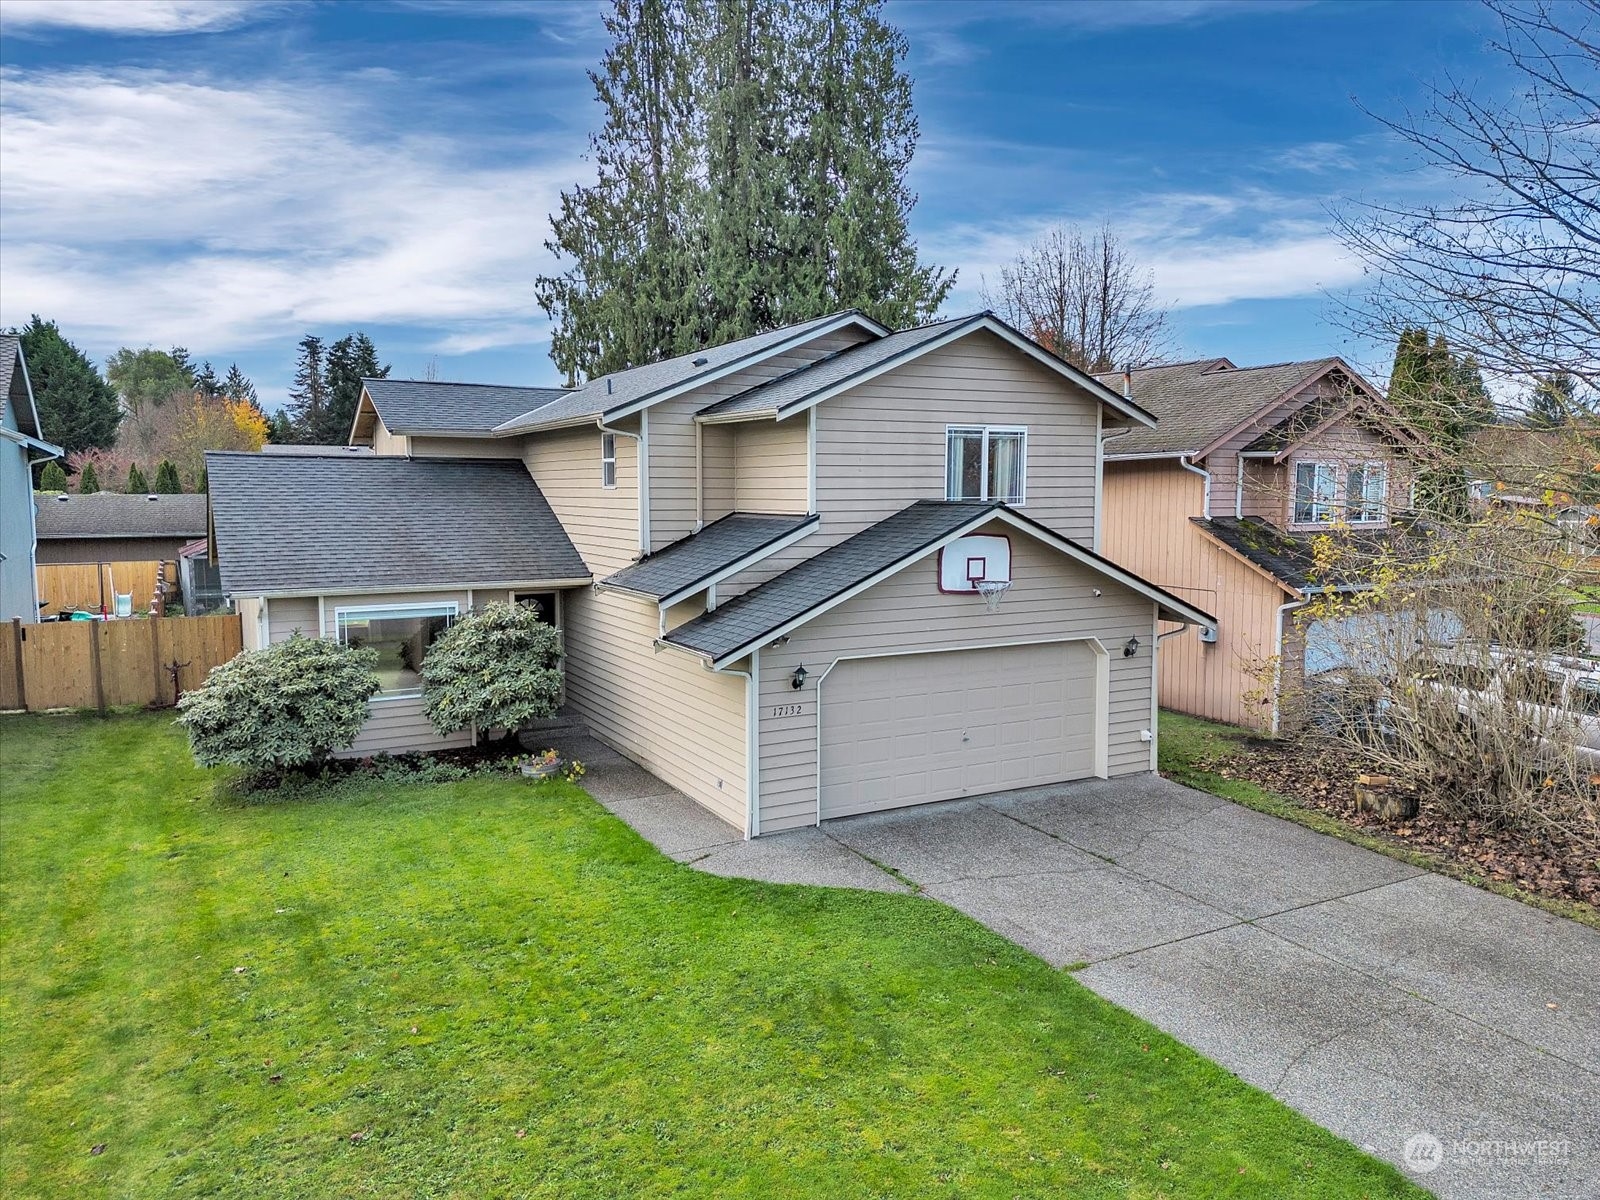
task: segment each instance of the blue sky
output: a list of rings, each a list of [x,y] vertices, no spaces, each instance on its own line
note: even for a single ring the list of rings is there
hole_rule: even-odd
[[[581,2],[236,3],[232,0],[0,0],[0,327],[49,316],[100,362],[120,345],[184,345],[220,367],[237,360],[272,407],[284,399],[299,336],[367,330],[398,376],[420,376],[435,357],[440,378],[535,384],[558,383],[532,281],[552,263],[542,244],[560,190],[589,177],[586,136],[600,118],[586,74],[606,46],[598,5]],[[1428,81],[1447,72],[1489,90],[1507,86],[1484,47],[1488,16],[1473,3],[1256,0],[1033,4],[906,1],[888,8],[908,36],[922,140],[911,183],[921,198],[912,220],[924,259],[961,271],[949,312],[980,308],[981,281],[1051,221],[1111,222],[1151,268],[1185,355],[1225,354],[1242,364],[1342,353],[1381,376],[1386,350],[1351,340],[1334,319],[1327,293],[1360,286],[1360,273],[1328,232],[1327,205],[1351,198],[1436,194],[1449,183],[1419,172],[1356,102],[1383,113],[1421,104]]]

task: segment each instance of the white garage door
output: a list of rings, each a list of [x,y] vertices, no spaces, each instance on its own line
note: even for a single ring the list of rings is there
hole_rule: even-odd
[[[828,673],[820,691],[820,762],[821,814],[823,819],[1086,777],[1095,773],[1096,703],[1096,655],[1081,642],[846,660]]]

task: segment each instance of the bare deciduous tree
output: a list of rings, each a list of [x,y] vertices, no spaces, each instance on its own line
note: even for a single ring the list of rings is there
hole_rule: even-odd
[[[1001,270],[998,289],[990,291],[986,280],[982,298],[986,306],[1054,352],[1087,372],[1104,372],[1132,365],[1148,365],[1160,360],[1170,347],[1167,312],[1156,300],[1152,272],[1140,265],[1107,224],[1088,236],[1076,226],[1054,225]]]
[[[1484,0],[1500,28],[1491,45],[1519,82],[1512,96],[1491,97],[1450,76],[1434,87],[1426,108],[1394,117],[1370,114],[1411,146],[1418,163],[1456,181],[1456,197],[1443,203],[1358,202],[1335,212],[1335,223],[1345,243],[1366,263],[1374,283],[1347,304],[1346,313],[1356,330],[1387,342],[1408,326],[1442,332],[1452,346],[1472,354],[1492,374],[1529,378],[1568,373],[1592,389],[1600,386],[1600,0]]]

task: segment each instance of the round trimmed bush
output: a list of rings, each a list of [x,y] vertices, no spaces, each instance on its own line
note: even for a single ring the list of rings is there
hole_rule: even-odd
[[[462,618],[432,644],[422,664],[424,706],[428,718],[441,733],[448,734],[475,724],[481,729],[514,729],[555,713],[562,689],[560,636],[532,607],[496,602]]]
[[[201,687],[185,695],[179,702],[179,722],[187,731],[195,758],[202,766],[235,765],[257,772],[280,772],[321,762],[332,750],[351,746],[367,719],[369,700],[381,686],[374,668],[378,653],[371,649],[353,649],[334,642],[295,634],[288,640],[261,650],[246,652],[213,669]]]

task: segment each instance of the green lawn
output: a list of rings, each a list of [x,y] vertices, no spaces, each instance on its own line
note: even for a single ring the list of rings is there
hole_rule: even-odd
[[[574,787],[506,780],[426,786],[351,786],[318,799],[251,805],[219,798],[165,717],[0,718],[0,833],[4,942],[0,976],[0,1190],[14,1196],[997,1196],[1418,1196],[1402,1178],[964,917],[926,900],[720,880],[668,861]]]

